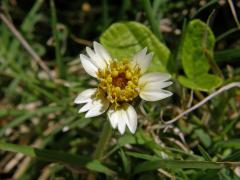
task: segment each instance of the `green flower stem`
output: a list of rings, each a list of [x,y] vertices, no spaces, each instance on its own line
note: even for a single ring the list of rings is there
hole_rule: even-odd
[[[103,156],[103,154],[105,150],[107,147],[107,146],[112,134],[112,129],[108,120],[107,120],[104,125],[101,135],[95,150],[93,154],[93,159],[100,160]]]
[[[156,20],[153,13],[153,9],[152,8],[149,0],[142,0],[143,7],[146,13],[150,24],[152,28],[152,30],[157,37],[161,40],[162,40],[162,34],[160,32],[159,28],[159,24]]]
[[[93,159],[96,160],[101,160],[101,159],[103,156],[105,150],[106,150],[108,143],[110,140],[112,133],[112,129],[108,120],[105,123],[101,134],[97,145],[95,150],[93,154]],[[96,174],[94,173],[89,173],[87,179],[90,180],[95,180],[96,178]]]

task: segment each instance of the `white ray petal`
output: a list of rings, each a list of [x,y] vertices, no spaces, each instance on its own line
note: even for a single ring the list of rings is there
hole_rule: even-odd
[[[147,91],[149,90],[143,91],[145,90],[141,91],[139,95],[143,100],[150,101],[157,101],[168,97],[172,95],[173,94],[169,91],[163,90],[157,90],[151,91],[153,90]]]
[[[86,118],[98,116],[102,114],[107,110],[109,106],[109,102],[106,98],[102,97],[101,98],[97,98],[93,100],[95,101],[92,101],[92,104],[85,116]]]
[[[155,73],[150,73],[144,74],[144,75],[140,77],[139,81],[139,85],[143,85],[148,82],[161,82],[166,81],[171,78],[171,75],[167,73],[161,73],[153,72]]]
[[[165,82],[161,81],[154,81],[156,82],[151,82],[145,83],[144,87],[142,89],[145,91],[156,91],[164,88],[169,86],[174,82],[169,81]]]
[[[95,94],[97,89],[95,88],[91,88],[93,89],[89,89],[85,90],[78,95],[74,102],[76,104],[77,104],[85,103],[93,100],[90,100],[94,97],[91,97]]]
[[[129,129],[131,133],[135,133],[137,126],[137,114],[134,108],[129,104],[126,103],[122,105],[122,106],[115,110],[113,105],[111,107],[108,112],[108,117],[112,126],[115,129],[117,126],[119,131],[122,134],[124,134],[126,128],[126,124]]]
[[[99,67],[95,62],[96,61],[94,61],[90,58],[87,56],[83,54],[81,54],[80,57],[81,58],[91,62],[95,67],[96,65],[96,68],[100,68]]]
[[[123,118],[122,110],[119,111],[121,112],[119,112],[121,116],[121,118],[118,122],[118,131],[121,132],[119,133],[123,135],[125,131],[126,125],[126,124],[125,120],[121,119]]]
[[[108,64],[110,64],[111,60],[111,57],[106,49],[99,43],[95,41],[94,40],[93,47],[94,45],[94,49],[96,53],[97,54]]]
[[[92,100],[88,102],[79,110],[79,113],[85,112],[90,110],[88,109],[91,109],[93,105],[93,99],[90,99]]]
[[[141,73],[147,72],[146,71],[148,68],[150,64],[152,59],[153,53],[146,54],[147,50],[147,48],[144,48],[144,49],[134,55],[132,63],[133,66],[137,64],[141,69]]]
[[[124,112],[122,113],[124,117],[121,118],[126,120],[125,121],[131,133],[134,134],[136,130],[137,126],[137,114],[134,108],[129,104],[125,104],[125,106],[126,108],[122,110]]]
[[[102,58],[90,48],[88,47],[86,47],[87,54],[88,54],[93,64],[94,64],[100,69],[105,69],[105,68],[107,65],[103,58]]]
[[[83,67],[88,74],[96,78],[97,78],[97,75],[98,69],[92,62],[88,60],[81,54],[80,57],[81,62]]]
[[[108,111],[108,112],[107,114],[111,124],[114,129],[117,127],[119,121],[121,121],[121,113],[122,112],[118,111],[115,110],[113,104]]]
[[[133,58],[134,61],[138,61],[139,59],[143,59],[145,56],[147,52],[147,48],[145,46],[145,48],[135,54]]]
[[[170,79],[171,76],[169,74],[165,73],[149,73],[147,74],[142,76],[139,80],[140,92],[139,96],[143,99],[147,101],[155,101],[163,99],[172,95],[172,93],[168,91],[161,89],[167,87],[173,83],[169,81],[166,82],[166,80]]]

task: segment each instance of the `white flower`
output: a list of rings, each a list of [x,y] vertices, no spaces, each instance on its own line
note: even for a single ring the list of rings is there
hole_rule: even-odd
[[[150,101],[157,101],[163,99],[172,95],[172,93],[162,89],[172,84],[169,80],[171,76],[165,73],[150,73],[144,74],[148,68],[152,59],[153,54],[151,53],[147,54],[147,48],[145,48],[133,56],[132,61],[125,59],[121,61],[117,61],[111,57],[105,48],[100,44],[94,41],[94,50],[87,47],[86,50],[88,57],[80,53],[80,59],[84,69],[90,75],[98,79],[99,83],[97,88],[88,89],[80,93],[75,100],[75,104],[86,104],[78,112],[86,112],[85,118],[94,117],[100,115],[107,111],[108,117],[113,128],[117,128],[122,135],[125,131],[127,125],[131,133],[135,133],[137,126],[137,114],[131,103],[136,97],[140,96],[143,100]]]

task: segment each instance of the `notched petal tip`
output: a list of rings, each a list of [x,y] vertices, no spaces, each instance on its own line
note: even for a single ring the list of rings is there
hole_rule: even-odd
[[[126,103],[124,104],[116,110],[115,111],[113,104],[110,108],[108,112],[108,117],[113,128],[118,128],[119,133],[122,135],[125,133],[126,127],[127,126],[130,132],[133,134],[136,132],[137,126],[137,114],[135,110],[130,104]]]
[[[126,122],[125,124],[124,120],[120,121],[118,123],[118,130],[122,136],[125,132],[126,126]]]
[[[118,121],[120,120],[120,116],[119,112],[115,111],[113,104],[109,109],[107,113],[108,118],[112,127],[114,128],[112,129],[116,129],[118,125]]]
[[[154,54],[155,53],[151,52],[146,55],[150,60],[151,61],[154,55]]]
[[[83,91],[79,94],[78,95],[75,99],[74,102],[75,104],[79,104],[86,103],[90,101],[92,101],[92,97],[96,92],[97,89],[95,88],[91,88],[93,89],[88,89]]]
[[[127,108],[125,112],[126,113],[125,117],[125,121],[131,133],[134,134],[136,132],[137,126],[137,114],[134,108],[129,104],[127,104]]]
[[[146,91],[140,92],[139,97],[140,95],[141,99],[148,101],[158,101],[164,99],[173,95],[173,93],[169,91],[165,90],[160,90],[158,91]]]
[[[135,67],[136,63],[140,68],[141,70],[141,74],[145,73],[147,70],[152,60],[153,54],[154,53],[151,53],[147,54],[147,49],[146,47],[140,51],[133,56],[132,66],[133,64]]]
[[[144,85],[145,83],[158,82],[163,82],[169,80],[171,77],[171,75],[167,73],[151,72],[152,73],[148,73],[141,76],[139,80],[139,85]]]
[[[113,60],[112,59],[109,53],[105,47],[101,44],[95,41],[93,47],[94,45],[94,49],[96,53],[97,55],[98,53],[99,57],[100,57],[106,62],[104,63],[111,64],[109,63]]]
[[[149,48],[145,47],[139,52],[143,52],[141,53],[146,54],[148,49]]]
[[[88,110],[85,116],[86,118],[95,117],[100,115],[104,113],[108,108],[110,103],[105,97],[106,96],[101,96],[97,98],[95,97],[89,107],[88,108],[87,106]]]
[[[109,54],[105,48],[99,43],[95,41],[94,40],[93,47],[93,51],[91,48],[87,47],[86,46],[86,51],[89,56],[91,60],[97,67],[101,69],[105,69],[107,65],[111,60],[111,58]]]
[[[99,46],[103,47],[103,45],[96,41],[93,42],[93,47],[95,47]]]

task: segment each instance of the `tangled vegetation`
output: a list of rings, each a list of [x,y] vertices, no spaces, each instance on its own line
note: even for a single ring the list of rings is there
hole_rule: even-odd
[[[223,0],[180,0],[176,1],[164,0],[83,1],[31,0],[1,0],[0,5],[0,145],[0,179],[44,180],[49,179],[171,179],[191,180],[196,179],[240,179],[240,66],[240,5],[239,1]],[[163,72],[171,74],[173,83],[168,89],[174,95],[161,101],[147,102],[139,99],[132,101],[138,116],[138,126],[134,135],[128,129],[123,135],[111,128],[106,114],[93,118],[85,118],[83,114],[78,113],[78,107],[73,103],[76,96],[85,89],[96,87],[97,83],[84,70],[79,59],[79,53],[85,54],[85,46],[92,47],[92,41],[98,41],[117,59],[131,58],[135,53],[147,47],[149,52],[155,53],[148,72]]]

